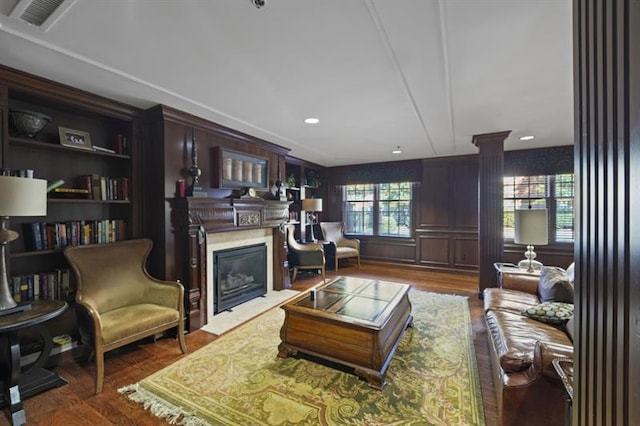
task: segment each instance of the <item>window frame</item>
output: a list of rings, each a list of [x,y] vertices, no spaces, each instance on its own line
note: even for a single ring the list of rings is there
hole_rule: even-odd
[[[400,238],[409,239],[413,238],[415,218],[414,217],[414,204],[416,197],[416,184],[408,181],[402,182],[386,182],[374,183],[352,184],[346,184],[342,186],[342,218],[345,224],[345,235],[360,237],[393,238]],[[408,202],[409,219],[408,234],[385,234],[381,233],[380,212],[381,203],[388,202],[402,202],[403,200]],[[371,220],[371,233],[367,233],[349,232],[347,213],[347,203],[357,203],[359,202],[368,202],[372,203]],[[404,184],[409,185],[410,198],[408,200],[400,199],[381,199],[381,187],[384,185],[401,185]],[[347,192],[350,187],[358,186],[361,185],[367,185],[373,187],[373,199],[351,201],[347,200]]]
[[[507,211],[504,207],[508,199],[513,201],[514,209],[520,208],[523,201],[530,202],[535,207],[542,207],[540,201],[544,201],[544,206],[547,210],[547,228],[549,239],[549,245],[573,245],[575,242],[575,173],[558,173],[551,175],[516,175],[503,177],[503,221],[503,237],[505,242],[515,244],[513,235],[508,235],[506,220]],[[557,214],[559,200],[565,200],[569,198],[573,201],[572,211],[574,215],[572,219],[573,226],[572,239],[558,239]],[[530,194],[526,197],[516,196],[515,192],[515,188],[518,178],[526,178],[530,179],[539,177],[543,177],[546,185],[544,197],[534,194]],[[556,185],[558,176],[570,175],[573,183],[573,190],[571,196],[558,196],[556,189]],[[514,185],[514,197],[506,197],[506,192],[507,185]],[[538,183],[527,183],[528,186],[535,185]],[[512,179],[508,184],[507,179]]]

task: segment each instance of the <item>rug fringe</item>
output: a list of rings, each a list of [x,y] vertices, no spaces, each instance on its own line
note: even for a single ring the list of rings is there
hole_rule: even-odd
[[[167,420],[169,424],[189,426],[211,426],[208,422],[195,416],[195,413],[187,411],[180,407],[176,406],[146,390],[136,383],[118,389],[118,393],[122,394],[126,394],[128,398],[132,401],[142,405],[146,411],[148,409],[153,416]]]

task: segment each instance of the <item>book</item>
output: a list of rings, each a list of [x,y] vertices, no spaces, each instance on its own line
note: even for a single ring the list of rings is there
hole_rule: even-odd
[[[53,198],[74,198],[85,199],[89,197],[89,190],[81,188],[63,188],[60,187],[52,189],[49,193],[49,196]]]
[[[116,152],[116,150],[111,149],[94,145],[93,148],[96,151],[110,153],[115,154]]]
[[[47,188],[47,192],[50,192],[55,189],[61,186],[65,183],[65,181],[61,179],[53,181],[52,181],[48,184]]]
[[[92,199],[95,200],[100,200],[101,198],[101,182],[100,175],[98,174],[93,174],[91,175],[92,187]]]
[[[23,232],[25,241],[26,249],[34,251],[44,250],[44,247],[42,237],[41,222],[35,222],[31,223],[27,223],[23,224]]]

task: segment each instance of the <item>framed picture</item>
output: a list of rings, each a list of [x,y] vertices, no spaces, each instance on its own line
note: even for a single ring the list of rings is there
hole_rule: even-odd
[[[264,158],[238,152],[218,147],[212,148],[213,154],[213,164],[212,171],[214,169],[212,186],[216,188],[230,189],[248,187],[267,190],[268,186],[268,160]]]
[[[59,131],[60,143],[64,146],[73,148],[89,150],[93,150],[90,135],[88,132],[70,129],[69,128],[59,127]]]

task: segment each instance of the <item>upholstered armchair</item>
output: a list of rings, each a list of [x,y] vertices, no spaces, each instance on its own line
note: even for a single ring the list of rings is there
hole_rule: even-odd
[[[321,222],[320,224],[324,237],[326,256],[334,262],[336,274],[338,270],[339,259],[352,258],[357,258],[358,266],[360,268],[360,241],[357,239],[349,239],[344,236],[344,226],[342,222]]]
[[[63,252],[75,273],[77,282],[76,295],[78,322],[82,339],[93,346],[96,370],[96,382],[95,393],[99,394],[102,390],[104,375],[104,353],[146,337],[156,335],[173,328],[177,328],[177,338],[182,354],[187,352],[184,334],[184,314],[183,299],[184,289],[179,282],[164,281],[153,278],[148,274],[145,264],[152,246],[151,239],[137,239],[107,244],[101,244],[67,247]]]
[[[324,282],[325,278],[325,259],[323,245],[316,243],[310,243],[302,244],[297,242],[294,237],[295,229],[295,225],[286,225],[287,236],[288,256],[289,267],[293,269],[292,283],[297,277],[298,270],[305,269],[312,269],[321,271]]]

